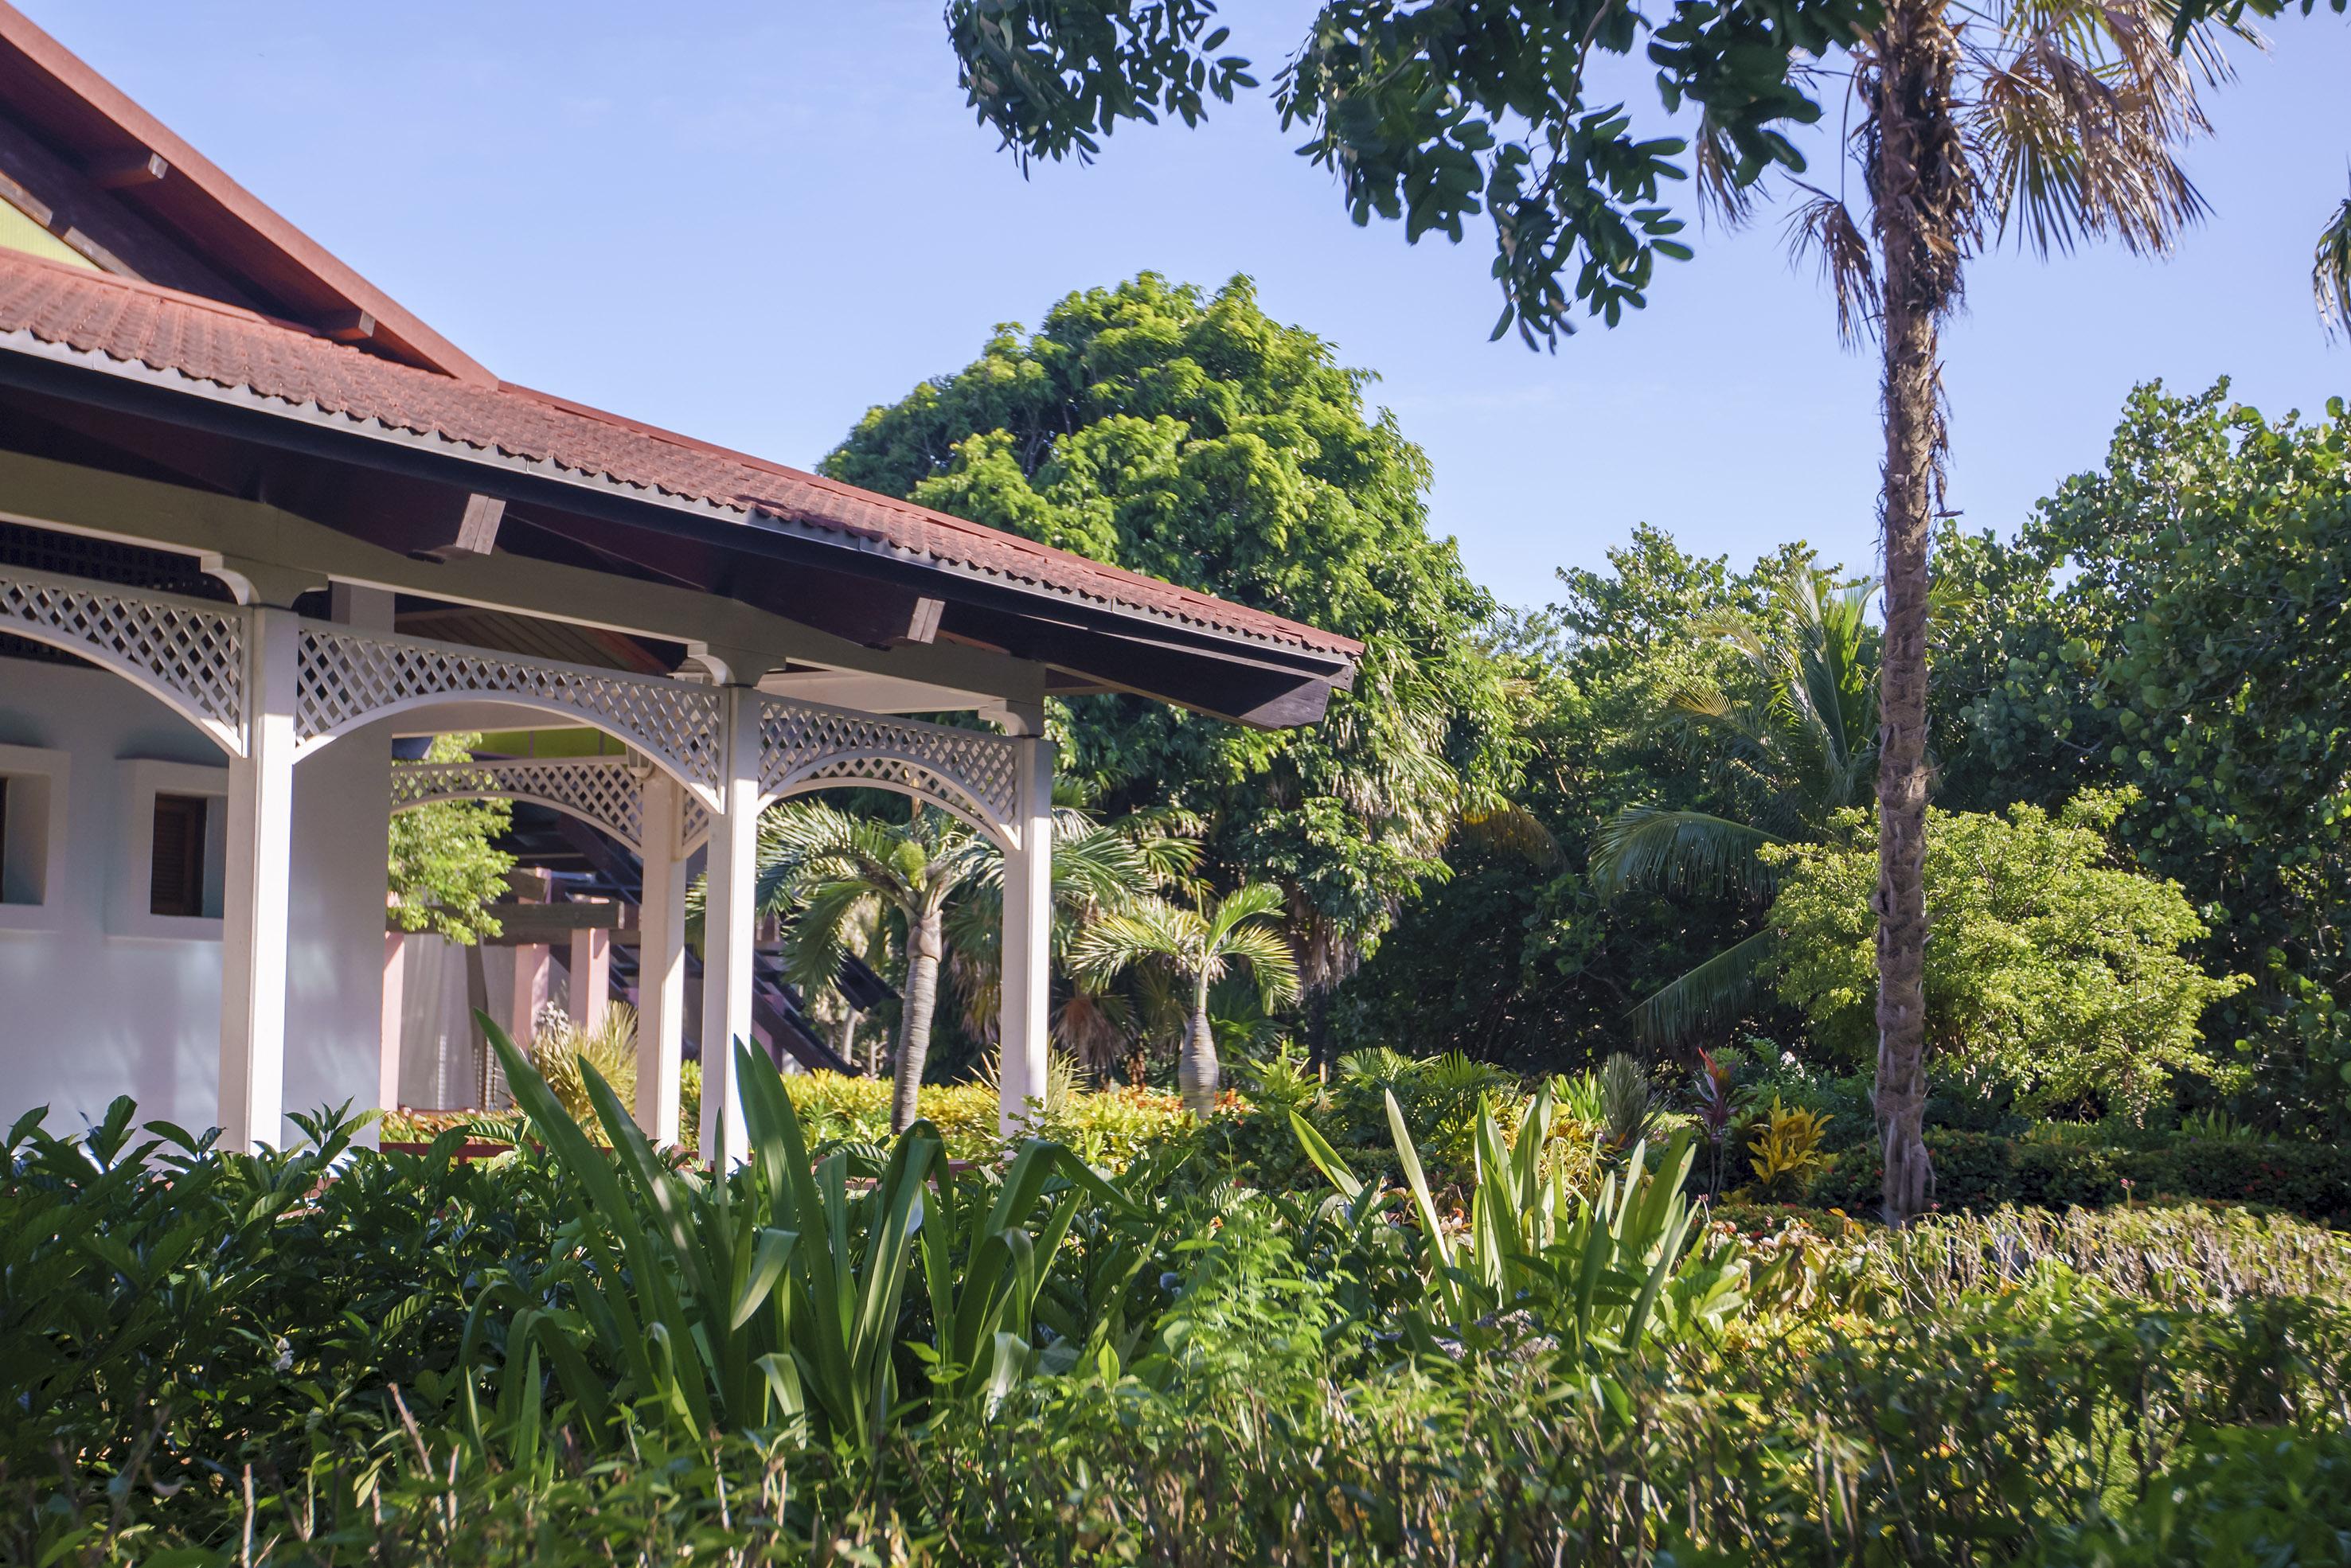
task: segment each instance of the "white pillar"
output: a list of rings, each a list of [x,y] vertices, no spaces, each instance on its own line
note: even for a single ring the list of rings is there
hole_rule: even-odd
[[[714,1159],[722,1137],[729,1163],[744,1159],[747,1138],[739,1087],[733,1071],[734,1041],[753,1042],[752,983],[755,946],[754,885],[760,784],[759,695],[753,687],[723,687],[725,737],[721,810],[713,815],[708,841],[703,953],[701,1149],[705,1160]]]
[[[405,944],[403,932],[391,931],[386,933],[380,1024],[381,1028],[378,1106],[388,1113],[400,1108],[404,993]]]
[[[287,610],[256,606],[246,612],[246,755],[231,759],[226,809],[221,1032],[217,1114],[224,1149],[243,1150],[280,1143],[283,1134],[284,1064],[296,703],[298,671],[298,618]]]
[[[674,1145],[680,1137],[680,1087],[685,977],[684,952],[685,867],[680,852],[683,789],[668,775],[655,769],[643,785],[642,817],[644,848],[640,899],[638,971],[639,1023],[635,1114],[641,1127],[657,1146]]]
[[[1017,749],[1015,827],[1019,844],[1007,856],[1003,890],[1002,973],[999,1023],[1000,1061],[999,1129],[1006,1137],[1015,1136],[1029,1116],[1029,1101],[1042,1101],[1047,1092],[1050,993],[1050,967],[1052,913],[1051,892],[1053,760],[1049,739],[1036,734],[1013,741]]]
[[[574,928],[569,936],[567,1009],[573,1025],[581,1031],[592,1030],[602,1020],[609,1000],[611,929],[600,926],[585,926]],[[604,900],[589,900],[582,903],[601,904]]]

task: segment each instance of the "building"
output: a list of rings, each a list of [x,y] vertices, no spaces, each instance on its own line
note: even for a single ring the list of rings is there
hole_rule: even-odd
[[[46,1103],[67,1127],[130,1092],[146,1116],[222,1127],[231,1145],[283,1141],[287,1109],[377,1102],[384,1090],[385,838],[393,806],[478,794],[535,801],[590,824],[639,862],[640,1121],[674,1137],[689,968],[681,924],[688,880],[709,877],[699,988],[705,1038],[755,1038],[750,880],[758,812],[777,799],[845,783],[893,789],[954,813],[989,835],[1007,855],[1001,1032],[1008,1116],[1042,1077],[1046,1036],[1051,761],[1040,722],[1047,696],[1121,689],[1258,727],[1311,724],[1353,675],[1355,643],[502,381],[256,199],[11,8],[0,3],[0,1116]],[[615,754],[402,769],[393,801],[395,745],[440,732],[601,731]],[[705,1135],[740,1111],[716,1051],[705,1058]]]

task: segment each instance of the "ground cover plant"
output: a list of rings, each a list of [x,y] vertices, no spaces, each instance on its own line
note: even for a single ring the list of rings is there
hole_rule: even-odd
[[[489,1161],[455,1159],[463,1128],[423,1155],[353,1148],[352,1123],[321,1118],[305,1148],[250,1157],[164,1129],[138,1134],[126,1103],[90,1134],[10,1132],[0,1194],[0,1557],[53,1563],[739,1562],[1160,1563],[2290,1561],[2346,1527],[2351,1237],[2283,1216],[2148,1207],[1931,1218],[1903,1232],[1817,1212],[1708,1205],[1698,1119],[1631,1102],[1600,1075],[1469,1088],[1473,1065],[1359,1060],[1331,1087],[1276,1061],[1205,1124],[1173,1108],[1111,1162],[1039,1138],[950,1159],[949,1138],[925,1118],[893,1139],[887,1084],[806,1083],[744,1052],[749,1147],[716,1176],[638,1135],[591,1059],[575,1063],[600,1141],[520,1053],[498,1040],[527,1135]]]

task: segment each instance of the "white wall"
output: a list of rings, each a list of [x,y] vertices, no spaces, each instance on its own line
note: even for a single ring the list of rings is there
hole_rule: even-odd
[[[135,861],[127,828],[132,758],[196,765],[225,774],[225,756],[199,731],[124,679],[102,671],[0,658],[0,743],[68,752],[65,859],[47,912],[0,926],[0,1124],[46,1103],[52,1131],[72,1131],[98,1118],[117,1093],[136,1098],[141,1120],[168,1119],[197,1131],[215,1123],[220,983],[220,944],[206,933],[163,936],[126,933],[120,912],[126,901],[143,908],[147,866]],[[375,726],[340,739],[297,767],[290,924],[286,1106],[303,1112],[349,1100],[356,1109],[373,1104],[378,1073],[390,744],[388,728]]]

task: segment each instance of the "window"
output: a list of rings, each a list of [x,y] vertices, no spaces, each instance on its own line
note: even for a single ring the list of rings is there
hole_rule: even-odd
[[[68,758],[60,751],[0,745],[0,929],[47,929],[61,886]]]
[[[227,770],[223,768],[152,759],[125,759],[119,763],[121,818],[117,858],[108,878],[107,929],[114,936],[164,940],[217,940],[221,934],[226,863]]]
[[[199,917],[218,912],[205,909],[207,823],[210,801],[204,796],[160,793],[154,797],[150,881],[149,912],[158,916]]]

